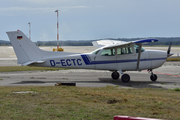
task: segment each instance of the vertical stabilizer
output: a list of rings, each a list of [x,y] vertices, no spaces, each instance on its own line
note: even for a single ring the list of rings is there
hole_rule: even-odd
[[[18,59],[18,64],[22,64],[22,65],[29,62],[35,61],[42,60],[42,50],[39,49],[25,34],[21,31],[13,31],[11,32],[7,32],[7,33],[12,45]]]

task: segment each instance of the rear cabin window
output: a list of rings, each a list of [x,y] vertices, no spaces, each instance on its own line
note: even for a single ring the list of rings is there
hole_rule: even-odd
[[[101,52],[101,56],[114,56],[115,54],[115,49],[105,49]]]
[[[126,47],[117,48],[117,53],[118,55],[129,54],[133,54],[133,50],[131,46],[124,46]]]

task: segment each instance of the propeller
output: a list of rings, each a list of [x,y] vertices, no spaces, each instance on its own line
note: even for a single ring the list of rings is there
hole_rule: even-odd
[[[170,54],[171,48],[172,43],[171,42],[167,51],[167,57],[169,57],[173,55],[171,52]]]

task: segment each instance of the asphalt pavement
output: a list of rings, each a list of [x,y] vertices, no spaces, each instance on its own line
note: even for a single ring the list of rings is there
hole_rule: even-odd
[[[12,72],[0,73],[0,86],[53,86],[57,83],[76,83],[76,86],[81,87],[104,87],[109,85],[112,86],[116,86],[122,88],[163,88],[167,89],[180,88],[180,75],[172,76],[176,74],[156,73],[158,71],[153,71],[158,75],[158,79],[155,83],[150,80],[150,75],[149,73],[145,71],[139,72],[126,72],[130,75],[131,79],[132,80],[128,83],[124,83],[119,79],[114,81],[111,77],[111,72],[107,71],[92,70],[88,70],[78,69],[79,70],[73,69],[69,69],[71,70],[50,71],[43,71],[45,72],[39,71],[32,71],[16,72]]]

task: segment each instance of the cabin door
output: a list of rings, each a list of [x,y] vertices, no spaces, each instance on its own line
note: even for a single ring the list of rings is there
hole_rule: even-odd
[[[114,48],[110,48],[112,49],[103,49],[100,51],[99,52],[96,56],[95,59],[95,69],[100,69],[104,70],[102,69],[106,70],[108,69],[109,70],[117,70],[117,64],[116,49]]]
[[[117,62],[118,66],[117,64],[119,70],[126,70],[124,71],[129,70],[135,70],[137,66],[137,61],[135,52],[134,47],[134,45],[132,44],[130,45],[122,46],[117,48]]]

